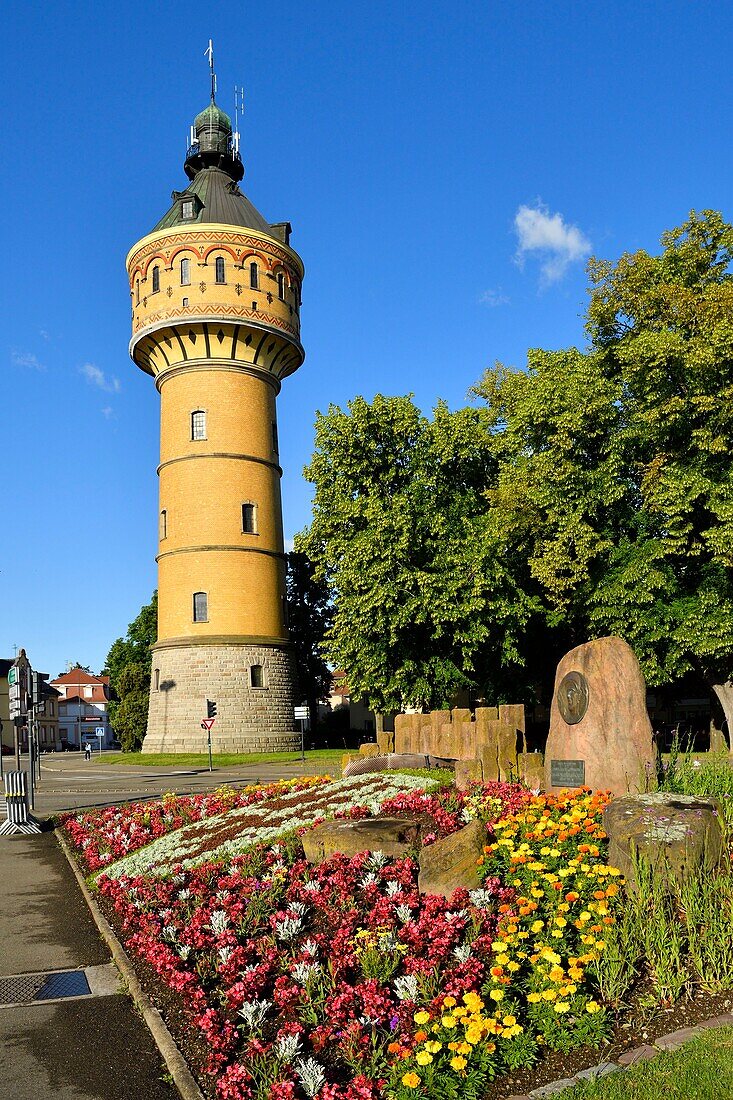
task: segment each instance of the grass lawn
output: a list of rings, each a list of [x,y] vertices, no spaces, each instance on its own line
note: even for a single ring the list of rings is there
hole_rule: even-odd
[[[173,766],[196,767],[208,767],[208,753],[194,753],[158,754],[137,752],[109,754],[94,757],[95,762],[105,765],[111,764],[134,765],[149,767],[166,767]],[[220,767],[266,763],[289,763],[301,761],[300,751],[240,754],[212,754],[213,765]],[[332,765],[340,770],[341,759],[346,749],[316,749],[306,751],[305,758],[307,763],[319,762]]]
[[[557,1100],[660,1100],[722,1100],[733,1095],[733,1027],[706,1031],[671,1054],[661,1053],[650,1061],[590,1083],[585,1083],[557,1094]]]

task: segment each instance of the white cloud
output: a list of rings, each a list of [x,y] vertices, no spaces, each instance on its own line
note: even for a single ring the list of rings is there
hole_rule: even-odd
[[[45,366],[41,363],[33,353],[13,349],[11,352],[11,360],[13,365],[25,368],[41,371],[46,370]]]
[[[101,409],[101,411],[106,420],[112,418],[114,414],[113,410],[111,406],[106,406]]]
[[[107,392],[114,393],[119,393],[121,390],[121,385],[119,381],[116,377],[107,377],[102,370],[92,363],[87,363],[80,367],[80,372],[90,384],[94,385]]]
[[[542,284],[548,285],[562,278],[570,264],[582,260],[590,254],[593,245],[577,226],[567,223],[559,212],[551,214],[546,206],[538,200],[534,206],[520,205],[513,221],[518,238],[517,261],[521,267],[527,253],[538,253],[543,259],[540,271]]]
[[[490,287],[479,296],[479,303],[485,305],[490,308],[495,308],[509,303],[510,299],[502,293],[501,288],[494,289]]]

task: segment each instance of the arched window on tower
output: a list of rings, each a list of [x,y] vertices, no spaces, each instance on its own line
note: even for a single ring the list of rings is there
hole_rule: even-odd
[[[283,272],[279,272],[277,275],[278,294],[279,300],[285,300],[285,276]]]
[[[136,279],[135,286],[135,295],[136,305],[139,305],[140,301],[140,286],[139,279]]]
[[[203,410],[196,410],[191,413],[191,440],[196,441],[204,440],[207,438],[206,431],[206,412]]]
[[[160,513],[159,537],[162,541],[167,538],[167,510],[163,509]]]
[[[257,534],[257,527],[256,504],[249,502],[242,503],[242,532],[248,534]]]
[[[152,293],[157,293],[160,289],[160,268],[156,265],[152,270]]]
[[[226,282],[225,273],[225,262],[223,257],[217,257],[215,263],[215,282],[218,284],[223,284]]]
[[[261,688],[265,687],[264,674],[263,666],[258,664],[250,666],[250,686],[253,688]]]
[[[181,285],[190,285],[191,281],[190,272],[190,258],[182,258],[180,264],[180,277]]]
[[[256,262],[251,262],[249,266],[250,278],[250,289],[259,289],[259,277],[258,266]]]
[[[208,622],[208,600],[206,592],[197,592],[193,594],[193,622]]]

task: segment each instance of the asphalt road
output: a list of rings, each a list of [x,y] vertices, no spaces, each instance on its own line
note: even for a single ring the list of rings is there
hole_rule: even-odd
[[[180,794],[201,792],[226,784],[234,787],[298,776],[330,773],[334,765],[306,757],[306,762],[262,763],[216,768],[210,773],[207,768],[175,767],[150,768],[143,766],[105,765],[104,759],[86,762],[80,753],[44,755],[41,764],[41,781],[35,793],[35,812],[44,818],[67,809],[107,805],[139,799],[155,798],[170,790]],[[5,756],[3,760],[5,769],[15,767],[14,758]],[[21,759],[22,768],[27,769],[27,757]]]

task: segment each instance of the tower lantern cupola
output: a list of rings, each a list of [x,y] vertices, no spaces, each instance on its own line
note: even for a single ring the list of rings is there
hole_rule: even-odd
[[[188,150],[184,169],[189,179],[193,180],[199,171],[207,167],[217,167],[224,171],[237,183],[244,175],[244,169],[232,130],[231,119],[216,103],[213,95],[210,104],[196,116],[192,129],[192,135],[195,139]]]

